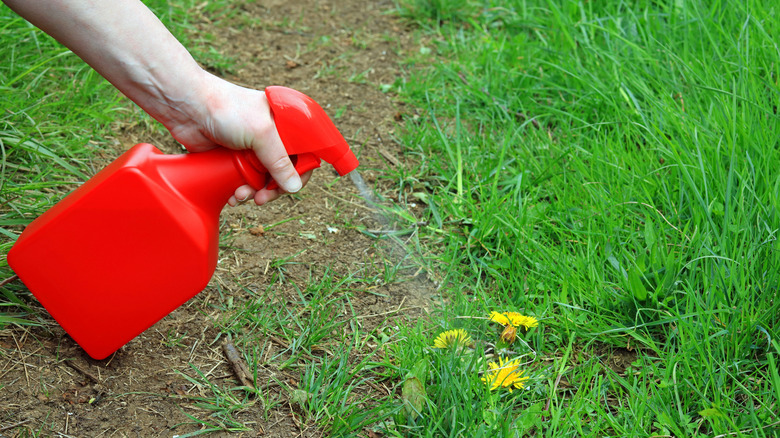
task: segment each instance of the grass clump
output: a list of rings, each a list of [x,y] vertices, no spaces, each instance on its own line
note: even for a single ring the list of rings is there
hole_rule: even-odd
[[[428,335],[422,327],[402,327],[399,333],[400,341],[389,345],[389,355],[398,361],[394,371],[400,375],[400,398],[396,402],[396,413],[382,425],[382,431],[392,436],[454,436],[468,432],[468,436],[511,436],[516,433],[528,433],[540,420],[539,416],[515,418],[514,409],[532,394],[538,393],[544,380],[544,373],[530,372],[539,357],[532,345],[540,334],[538,320],[514,312],[493,312],[489,315],[459,318],[450,325],[459,327],[439,331],[435,336]],[[538,413],[542,407],[532,404],[527,408]],[[511,329],[512,336],[506,336]]]
[[[445,327],[456,317],[475,317],[495,308],[510,307],[549,319],[543,336],[530,343],[545,362],[532,371],[546,376],[537,393],[517,400],[503,415],[506,427],[531,408],[546,420],[536,431],[548,436],[653,434],[683,436],[701,435],[772,436],[780,424],[776,412],[780,383],[772,374],[778,347],[778,198],[778,119],[780,51],[770,31],[780,25],[780,11],[759,2],[613,3],[510,1],[499,5],[476,1],[461,19],[429,26],[430,13],[411,17],[426,25],[433,52],[409,60],[415,65],[427,64],[402,85],[402,94],[420,113],[406,123],[401,140],[418,163],[417,177],[426,189],[428,234],[419,239],[429,251],[429,262],[441,275],[448,300],[433,324]],[[470,403],[484,403],[477,380],[471,380]],[[399,350],[398,361],[414,364],[422,353]],[[455,420],[454,429],[475,431],[487,425]],[[418,2],[402,2],[401,11],[414,11]],[[409,337],[429,337],[431,329],[422,329]],[[434,415],[427,420],[435,424],[443,418]]]

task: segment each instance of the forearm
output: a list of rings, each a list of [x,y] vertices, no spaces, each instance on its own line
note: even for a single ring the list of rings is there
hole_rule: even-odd
[[[196,90],[203,92],[207,75],[197,64],[187,51],[144,4],[136,0],[2,0],[13,10],[69,48],[153,117],[169,128],[191,118],[199,105],[192,101],[203,98],[194,94]]]
[[[297,192],[303,183],[296,171],[277,132],[266,96],[262,91],[240,87],[209,74],[200,68],[188,52],[140,0],[1,0],[15,11],[69,48],[170,131],[174,138],[193,153],[220,146],[236,149],[252,149],[274,179],[287,192]],[[231,204],[250,195],[260,205],[279,196],[282,191],[274,189],[255,190],[247,186],[241,186]]]

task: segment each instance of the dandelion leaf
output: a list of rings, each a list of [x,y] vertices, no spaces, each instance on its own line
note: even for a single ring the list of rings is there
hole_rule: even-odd
[[[421,380],[413,376],[409,376],[404,382],[402,388],[402,397],[404,409],[408,417],[415,418],[422,413],[423,406],[427,397],[424,386]]]
[[[634,296],[638,301],[645,301],[647,298],[647,291],[642,281],[639,273],[637,267],[632,267],[628,272],[629,285]]]
[[[305,406],[308,401],[311,397],[310,393],[304,390],[299,389],[291,390],[290,397],[290,402],[295,405]]]

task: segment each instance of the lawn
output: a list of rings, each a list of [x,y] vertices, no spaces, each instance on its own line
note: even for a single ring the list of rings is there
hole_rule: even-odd
[[[777,436],[779,428],[780,379],[778,375],[779,266],[778,155],[780,49],[777,44],[780,10],[761,2],[635,1],[627,2],[525,1],[491,2],[408,1],[400,9],[432,38],[408,64],[412,76],[398,85],[404,98],[418,109],[406,122],[402,141],[417,167],[394,176],[410,201],[427,203],[426,227],[420,238],[448,299],[429,327],[408,330],[409,342],[395,344],[394,352],[403,369],[423,366],[426,398],[419,416],[407,426],[413,436],[489,436],[538,433],[544,436]],[[521,362],[524,391],[485,390],[486,363],[516,358]],[[514,311],[537,318],[540,323],[509,345],[498,338],[502,326],[487,319],[492,311]],[[455,345],[456,352],[429,348],[435,334],[460,327],[471,336],[474,348]]]
[[[780,8],[757,0],[686,1],[398,0],[390,12],[411,28],[419,47],[406,55],[395,83],[373,84],[405,104],[395,134],[404,151],[403,164],[382,169],[375,185],[392,188],[397,197],[381,199],[416,264],[438,287],[431,317],[370,333],[382,355],[355,362],[339,354],[300,366],[299,402],[306,407],[306,420],[332,436],[464,437],[541,436],[771,437],[780,435],[780,253],[776,236],[780,227],[780,117],[780,47]],[[66,51],[9,14],[2,16],[2,45],[0,120],[3,255],[30,217],[44,210],[88,173],[95,152],[92,142],[111,142],[111,122],[134,110],[110,86]],[[34,324],[39,316],[27,307],[28,295],[19,283],[0,288],[0,324]],[[393,387],[394,395],[377,398],[349,394],[370,377]],[[165,23],[186,28],[188,4],[170,10],[159,4]],[[323,309],[350,278],[323,285]],[[356,346],[369,345],[364,332],[343,337]],[[321,314],[324,338],[333,324]],[[195,384],[206,378],[201,374],[188,379]],[[1,280],[12,275],[4,265]]]

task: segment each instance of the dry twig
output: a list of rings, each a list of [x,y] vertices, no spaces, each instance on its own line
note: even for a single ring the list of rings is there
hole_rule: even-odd
[[[243,386],[250,388],[254,391],[256,389],[253,383],[252,375],[249,370],[246,364],[240,356],[234,345],[230,341],[226,341],[223,345],[223,350],[228,361],[230,363],[235,374]]]
[[[0,427],[0,432],[4,432],[5,431],[10,430],[23,425],[31,421],[31,419],[27,419],[22,421],[12,424],[6,426]]]
[[[69,366],[83,375],[95,383],[102,384],[102,383],[95,375],[78,365],[72,360],[65,360],[64,362]]]
[[[0,282],[0,287],[5,286],[5,285],[18,279],[19,278],[18,275],[15,274],[10,277],[5,279]]]

